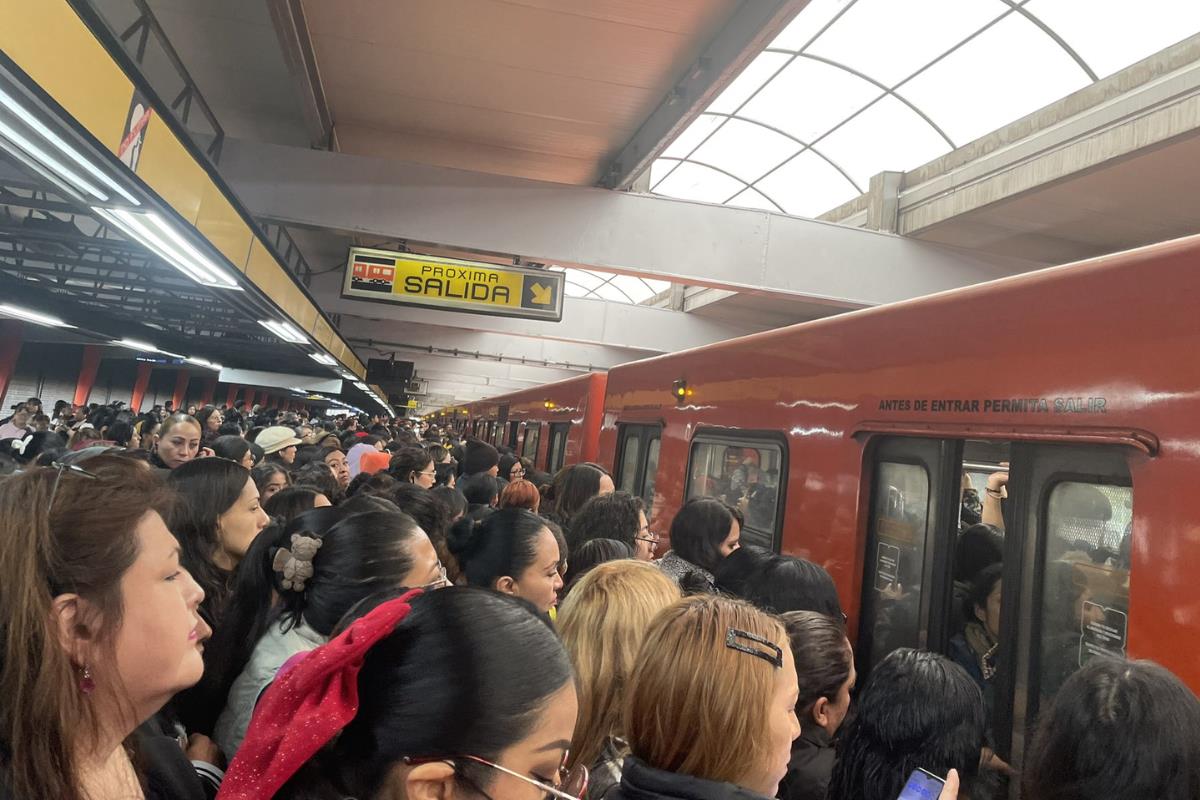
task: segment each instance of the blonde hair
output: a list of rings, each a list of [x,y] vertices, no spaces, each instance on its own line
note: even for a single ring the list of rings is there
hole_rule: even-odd
[[[788,646],[785,630],[779,619],[738,600],[708,595],[685,598],[659,614],[644,637],[626,693],[625,729],[632,754],[654,768],[720,782],[739,783],[755,765],[766,763],[770,744],[769,722],[776,670],[768,660],[726,645],[731,630],[764,639],[785,650]],[[777,654],[767,646],[739,636],[736,643],[774,659]]]
[[[632,671],[640,644],[654,617],[663,609],[680,599],[680,591],[677,585],[650,563],[622,558],[598,565],[579,580],[568,595],[558,614],[560,632],[576,672],[579,712],[571,749],[571,761],[590,766],[598,759],[608,737],[622,735],[623,690]]]

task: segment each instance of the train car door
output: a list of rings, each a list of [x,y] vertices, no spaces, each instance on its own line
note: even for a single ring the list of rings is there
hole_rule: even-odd
[[[553,475],[564,466],[569,433],[571,423],[550,423],[550,442],[547,453],[546,464],[546,472]]]
[[[1098,654],[1125,655],[1129,628],[1130,549],[1134,499],[1129,460],[1149,457],[1131,447],[1014,443],[1009,497],[1004,515],[1006,531],[995,711],[992,723],[997,752],[1019,772],[1039,709],[1050,701],[1068,676]]]
[[[653,508],[654,489],[658,467],[662,424],[621,424],[619,430],[619,442],[616,463],[616,488],[642,498],[648,511]]]
[[[872,468],[873,477],[857,655],[858,671],[865,677],[872,667],[894,650],[901,647],[941,649],[946,637],[944,609],[950,586],[948,560],[957,523],[962,443],[954,440],[893,437],[880,440],[873,449]]]

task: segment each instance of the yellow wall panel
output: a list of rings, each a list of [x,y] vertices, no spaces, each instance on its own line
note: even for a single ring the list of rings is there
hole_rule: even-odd
[[[328,323],[322,318],[318,318],[313,329],[313,338],[326,349],[330,349],[334,336],[332,329]]]
[[[284,270],[261,242],[256,237],[252,243],[246,269],[246,276],[274,302],[278,303],[280,298],[287,290],[291,284],[290,278],[285,274]]]
[[[304,304],[295,320],[295,321],[301,329],[306,331],[311,330],[319,314],[315,306],[304,297]]]
[[[119,146],[133,93],[133,85],[111,58],[65,0],[0,0],[0,48],[101,142],[115,153]]]
[[[219,191],[214,183],[208,181],[205,186],[200,203],[196,226],[199,232],[233,263],[237,269],[244,272],[246,268],[251,242],[255,237],[250,229],[225,196]]]
[[[204,192],[212,183],[210,178],[162,120],[152,119],[148,125],[136,173],[148,184],[189,223],[195,224]]]

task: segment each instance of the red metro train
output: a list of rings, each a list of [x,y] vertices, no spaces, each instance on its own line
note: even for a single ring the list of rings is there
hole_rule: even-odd
[[[988,475],[1008,472],[994,722],[997,750],[1019,769],[1026,735],[1040,705],[1072,670],[1099,653],[1118,653],[1159,661],[1200,692],[1200,576],[1200,509],[1189,499],[1200,482],[1200,321],[1194,292],[1200,289],[1200,236],[617,366],[608,372],[601,421],[591,406],[576,425],[599,425],[599,461],[612,467],[617,486],[645,498],[660,533],[686,498],[713,494],[744,509],[743,540],[823,563],[837,582],[863,670],[899,645],[945,650],[963,623],[955,591],[956,548],[970,489],[983,497]],[[542,449],[538,466],[557,466]],[[550,386],[531,394],[550,397]]]

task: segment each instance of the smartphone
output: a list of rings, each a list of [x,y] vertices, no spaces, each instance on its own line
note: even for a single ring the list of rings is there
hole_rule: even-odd
[[[945,784],[945,780],[923,769],[918,768],[911,773],[897,800],[937,800]]]

